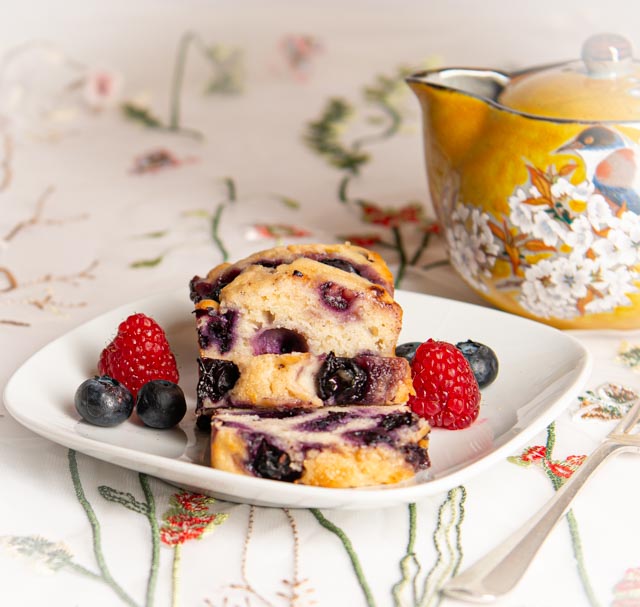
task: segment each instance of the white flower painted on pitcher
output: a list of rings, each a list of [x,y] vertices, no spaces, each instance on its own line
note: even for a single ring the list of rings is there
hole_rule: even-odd
[[[488,225],[489,215],[482,213],[475,207],[458,204],[454,209],[451,217],[452,223],[451,230],[446,233],[449,247],[451,262],[457,270],[473,287],[483,291],[488,290],[483,278],[491,277],[491,270],[500,249]]]
[[[477,207],[459,202],[451,215],[452,226],[447,236],[453,265],[472,286],[487,293],[490,278],[496,288],[507,291],[519,286],[517,300],[524,309],[541,318],[571,319],[585,314],[610,312],[619,306],[631,306],[630,294],[640,292],[640,215],[626,210],[613,208],[589,180],[574,185],[567,176],[572,170],[561,172],[552,167],[545,172],[529,166],[530,182],[517,186],[509,198],[509,215],[496,216],[480,212]],[[498,260],[509,264],[511,275],[494,282],[493,271]]]

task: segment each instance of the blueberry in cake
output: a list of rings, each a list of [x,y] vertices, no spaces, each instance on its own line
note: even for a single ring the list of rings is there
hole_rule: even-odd
[[[211,466],[222,470],[257,477],[327,487],[358,487],[399,482],[410,478],[429,465],[427,452],[429,425],[424,419],[417,416],[404,406],[334,406],[311,410],[293,409],[242,409],[230,408],[218,409],[212,419]]]

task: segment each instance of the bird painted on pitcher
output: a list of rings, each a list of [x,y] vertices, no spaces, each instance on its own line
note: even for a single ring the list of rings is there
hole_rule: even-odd
[[[626,209],[640,215],[640,158],[634,146],[626,141],[619,133],[603,126],[592,126],[583,130],[577,137],[558,149],[556,153],[574,153],[581,157],[584,162],[587,178],[592,182],[596,189],[616,211],[626,205]]]

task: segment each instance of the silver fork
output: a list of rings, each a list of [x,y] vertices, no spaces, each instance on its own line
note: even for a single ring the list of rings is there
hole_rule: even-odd
[[[571,503],[592,473],[610,456],[626,451],[640,452],[640,435],[631,433],[640,418],[640,401],[638,399],[616,426],[556,493],[553,498],[525,523],[522,527],[469,568],[447,582],[442,589],[443,593],[455,599],[477,603],[489,603],[512,590],[525,573],[532,560],[556,524],[568,509]]]

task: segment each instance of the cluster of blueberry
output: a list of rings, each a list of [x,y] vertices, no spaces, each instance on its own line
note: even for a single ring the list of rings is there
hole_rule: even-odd
[[[186,413],[186,401],[182,390],[177,383],[179,376],[175,359],[163,330],[153,319],[139,312],[130,316],[119,325],[117,334],[110,344],[104,348],[99,357],[98,368],[100,375],[86,380],[78,387],[74,400],[77,411],[83,419],[92,424],[105,427],[115,426],[129,418],[135,408],[138,416],[145,425],[153,428],[162,429],[173,427],[181,421]]]
[[[170,428],[178,424],[186,414],[186,402],[182,389],[176,384],[167,380],[153,380],[143,385],[134,399],[130,390],[116,379],[103,375],[85,380],[77,389],[74,400],[76,408],[81,417],[91,424],[106,427],[118,425],[130,417],[135,407],[137,415],[146,426],[158,429]]]

